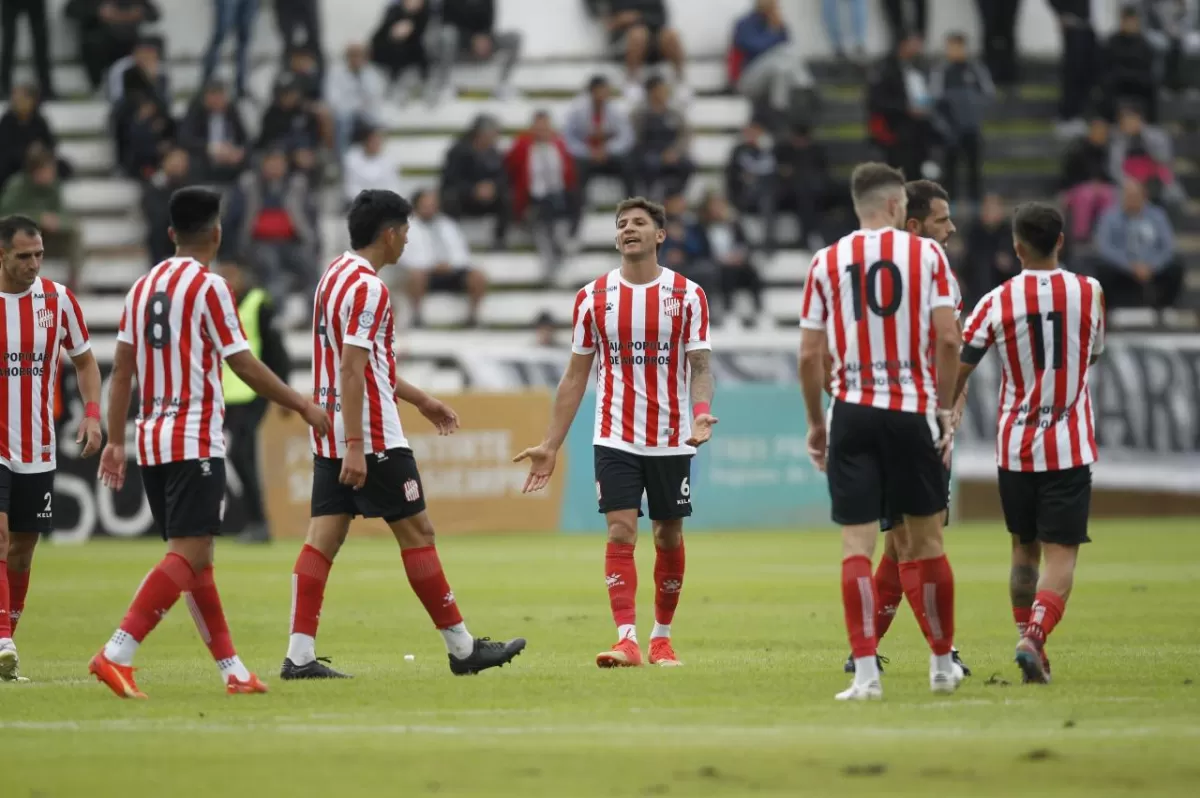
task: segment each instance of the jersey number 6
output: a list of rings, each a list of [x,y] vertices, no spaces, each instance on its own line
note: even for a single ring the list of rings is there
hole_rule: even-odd
[[[892,261],[882,260],[874,263],[864,272],[863,264],[849,264],[845,270],[851,287],[853,312],[855,321],[861,321],[864,311],[864,281],[865,283],[865,305],[875,316],[888,317],[896,313],[901,306],[903,289],[899,267]],[[890,295],[886,304],[879,304],[880,272],[887,272],[891,288]]]

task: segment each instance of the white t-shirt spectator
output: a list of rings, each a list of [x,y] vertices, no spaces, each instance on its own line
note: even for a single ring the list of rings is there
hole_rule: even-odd
[[[414,216],[410,220],[408,243],[399,263],[403,268],[422,270],[427,270],[439,264],[446,264],[455,269],[469,268],[470,264],[470,251],[466,239],[457,223],[446,215],[439,214],[428,222]]]
[[[356,145],[347,151],[343,166],[343,184],[344,196],[349,202],[362,191],[369,189],[389,190],[404,195],[403,184],[399,174],[400,167],[396,160],[384,150],[373,156],[367,153],[363,145]]]

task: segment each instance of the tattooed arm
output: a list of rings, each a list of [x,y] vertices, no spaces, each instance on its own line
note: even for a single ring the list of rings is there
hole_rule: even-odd
[[[717,418],[711,415],[711,403],[714,393],[714,385],[711,370],[711,351],[707,349],[698,349],[687,353],[691,403],[695,416],[692,422],[692,436],[686,441],[689,446],[698,446],[708,441],[712,434],[712,426],[717,423]]]

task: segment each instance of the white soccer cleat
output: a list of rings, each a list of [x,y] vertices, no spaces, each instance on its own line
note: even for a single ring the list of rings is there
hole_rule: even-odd
[[[931,670],[930,675],[930,687],[932,693],[939,694],[951,694],[955,692],[964,678],[961,668],[957,666],[948,671]]]
[[[866,683],[853,682],[849,688],[835,695],[835,699],[841,701],[857,701],[880,700],[884,697],[880,680],[876,679]]]
[[[19,658],[17,650],[14,643],[9,637],[0,641],[0,681],[19,681]]]

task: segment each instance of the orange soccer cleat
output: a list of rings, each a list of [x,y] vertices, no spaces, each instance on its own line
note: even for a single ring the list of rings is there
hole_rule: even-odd
[[[649,663],[653,665],[657,665],[665,667],[681,666],[683,664],[678,658],[671,644],[670,638],[666,637],[652,637],[650,641],[649,652]]]
[[[244,681],[238,680],[236,676],[232,674],[228,677],[226,688],[228,694],[232,695],[247,694],[264,694],[268,692],[268,688],[266,684],[259,680],[255,674],[251,673],[248,680]]]
[[[144,699],[148,697],[138,689],[133,676],[134,669],[130,666],[125,666],[117,664],[108,659],[102,650],[92,658],[89,664],[89,672],[94,675],[103,683],[111,689],[116,696],[123,698]]]
[[[596,664],[602,668],[631,667],[638,667],[643,665],[643,659],[641,651],[636,641],[626,638],[621,640],[608,651],[598,654],[596,658]]]

